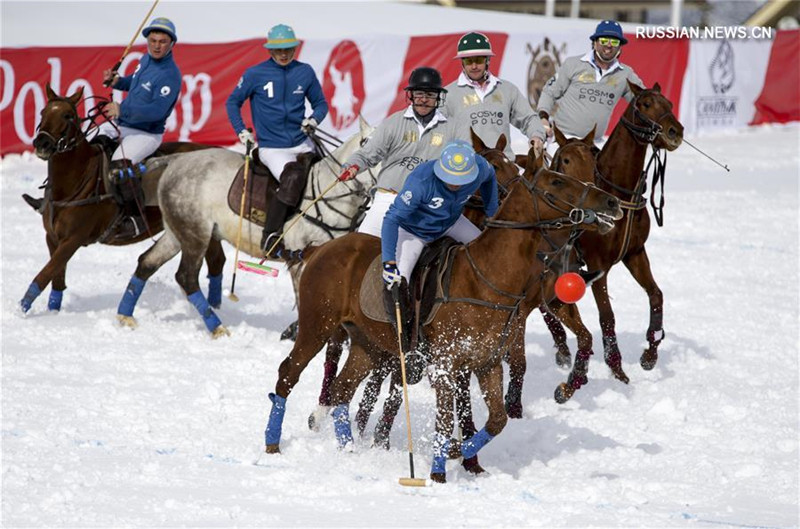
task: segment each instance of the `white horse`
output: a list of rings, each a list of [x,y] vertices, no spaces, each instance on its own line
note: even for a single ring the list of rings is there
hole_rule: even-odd
[[[140,256],[137,268],[128,285],[118,308],[118,319],[122,324],[136,327],[133,311],[147,280],[164,264],[180,252],[182,258],[175,278],[190,301],[197,309],[213,337],[229,334],[199,288],[198,277],[203,257],[212,238],[236,245],[239,226],[239,216],[230,209],[227,202],[228,190],[243,161],[243,155],[226,149],[210,149],[170,157],[158,185],[158,200],[164,221],[164,235]],[[360,117],[360,131],[311,168],[304,198],[298,210],[303,211],[316,199],[314,206],[286,232],[284,242],[287,249],[300,250],[312,244],[318,245],[353,230],[369,199],[369,191],[375,184],[374,171],[365,171],[351,181],[338,183],[325,197],[319,199],[321,193],[330,186],[341,172],[341,163],[367,141],[373,129]],[[254,257],[260,257],[264,254],[260,247],[262,227],[245,219],[242,223],[240,250]],[[299,279],[300,267],[292,267],[293,280]],[[296,215],[287,221],[287,227],[295,220]]]

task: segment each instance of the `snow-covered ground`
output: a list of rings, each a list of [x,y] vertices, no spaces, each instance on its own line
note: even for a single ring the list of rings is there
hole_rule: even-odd
[[[48,314],[45,294],[24,317],[17,303],[48,257],[40,217],[19,199],[22,192],[36,193],[47,166],[29,155],[5,157],[0,164],[2,189],[2,526],[274,526],[446,526],[469,527],[534,526],[586,526],[797,527],[798,523],[798,175],[800,164],[800,127],[791,124],[689,138],[733,169],[729,175],[685,145],[669,157],[664,228],[653,228],[648,246],[654,273],[665,295],[665,335],[657,368],[647,373],[638,366],[648,319],[647,298],[622,266],[611,271],[610,283],[625,368],[632,381],[626,386],[613,379],[603,364],[596,310],[589,296],[579,303],[597,344],[588,384],[565,405],[555,404],[552,391],[566,376],[554,363],[551,340],[538,314],[530,317],[526,345],[528,361],[523,420],[515,420],[479,454],[490,475],[474,478],[449,461],[448,484],[424,489],[400,488],[396,479],[408,475],[404,419],[396,421],[389,451],[370,448],[369,439],[358,440],[353,453],[338,451],[329,420],[318,434],[309,431],[305,420],[317,401],[323,357],[315,358],[288,401],[281,456],[262,455],[264,429],[279,364],[292,345],[278,340],[280,332],[293,318],[293,295],[285,270],[276,280],[239,272],[237,282],[238,304],[225,300],[219,314],[233,335],[214,342],[173,279],[178,260],[167,265],[148,283],[135,314],[141,326],[133,331],[116,325],[115,310],[139,254],[150,246],[82,248],[70,263],[63,311]],[[425,382],[409,389],[418,475],[428,475],[434,419],[434,394]],[[473,399],[479,425],[487,415],[475,391]],[[224,286],[231,284],[229,260]]]

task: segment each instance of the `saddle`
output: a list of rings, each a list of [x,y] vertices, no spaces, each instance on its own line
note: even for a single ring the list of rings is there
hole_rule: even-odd
[[[411,293],[413,320],[411,328],[411,351],[415,350],[422,340],[422,327],[431,323],[449,290],[451,272],[456,250],[464,245],[449,237],[442,237],[425,247],[413,271],[409,288]],[[368,268],[362,281],[360,293],[360,304],[362,312],[372,320],[387,323],[392,323],[383,305],[383,291],[385,287],[382,277],[383,268],[381,256],[377,255]]]
[[[296,207],[299,203],[306,186],[308,175],[313,164],[322,159],[317,153],[301,153],[296,162],[290,162],[291,170],[297,171],[298,178],[293,179],[293,186],[280,186],[266,165],[261,162],[259,156],[253,156],[250,163],[244,209],[244,219],[264,227],[267,215],[267,207],[273,196],[278,195],[282,202],[289,203]],[[238,217],[240,210],[242,193],[244,188],[244,163],[239,169],[228,191],[228,206]]]

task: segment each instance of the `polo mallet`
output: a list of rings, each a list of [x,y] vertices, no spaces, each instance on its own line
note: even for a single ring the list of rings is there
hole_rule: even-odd
[[[142,29],[156,7],[160,0],[155,0],[155,1],[145,17],[142,21],[130,42],[118,61],[111,70],[112,72],[112,77],[109,81],[104,81],[103,86],[108,87],[110,86],[112,81],[122,62],[129,52]]]
[[[305,208],[299,213],[296,217],[286,228],[267,251],[264,258],[260,262],[261,265],[266,259],[266,255],[270,255],[284,237],[287,232],[292,229],[297,222],[306,214],[308,210],[312,207],[330,191],[334,186],[340,182],[337,177],[325,190]]]
[[[402,326],[402,320],[399,296],[399,284],[394,284],[391,290],[395,306],[395,314],[397,325],[398,346],[400,353],[401,376],[402,382],[406,416],[410,472],[410,477],[406,478],[399,478],[399,484],[404,486],[417,487],[423,487],[427,486],[427,480],[414,477],[413,445],[410,418],[410,412],[409,401],[406,378],[405,359],[402,336],[403,331]]]
[[[241,196],[239,217],[234,264],[231,286],[228,297],[231,301],[238,302],[239,298],[235,294],[235,288],[236,276],[238,268],[238,259],[242,232],[243,216],[246,199],[247,187],[251,159],[252,143],[248,141],[246,145],[246,150],[243,177],[243,186]]]

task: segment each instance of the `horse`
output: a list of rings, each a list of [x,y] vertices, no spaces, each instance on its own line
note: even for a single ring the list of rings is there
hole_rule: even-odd
[[[628,384],[629,379],[622,368],[615,328],[615,319],[609,298],[607,285],[608,271],[621,261],[648,296],[650,308],[649,325],[646,334],[648,345],[639,360],[645,370],[652,370],[657,361],[659,345],[664,338],[663,323],[663,295],[653,276],[645,246],[650,230],[650,218],[645,197],[649,165],[644,169],[648,145],[653,149],[651,163],[656,162],[650,201],[660,225],[661,211],[655,204],[654,196],[658,180],[663,179],[665,164],[659,157],[659,150],[674,151],[682,144],[683,127],[672,111],[673,104],[662,94],[658,83],[648,90],[628,82],[634,97],[597,158],[596,185],[619,198],[625,212],[624,229],[615,230],[607,237],[599,237],[594,233],[587,233],[580,239],[580,247],[589,270],[601,270],[606,273],[591,285],[593,295],[598,306],[603,340],[605,362],[618,380]],[[555,399],[561,403],[569,399],[586,381],[590,352],[580,347],[567,382],[559,385],[555,391]],[[556,320],[546,318],[557,349],[557,362],[562,363],[571,357],[564,330]],[[551,309],[558,310],[560,301],[551,303]]]
[[[521,398],[526,364],[524,345],[526,318],[531,311],[555,297],[554,288],[555,280],[558,274],[553,268],[569,257],[574,241],[580,234],[574,229],[562,229],[543,230],[538,260],[534,272],[542,277],[542,286],[540,290],[530,292],[520,309],[519,328],[515,331],[504,359],[509,363],[509,381],[505,399],[505,407],[509,418],[522,418]],[[389,433],[402,400],[398,367],[396,363],[379,365],[372,373],[365,386],[362,398],[355,416],[358,432],[362,437],[379,394],[383,380],[391,374],[389,393],[374,432],[373,445],[389,449]],[[585,137],[567,139],[556,126],[555,135],[560,147],[554,159],[562,172],[586,182],[593,181],[596,166],[594,140],[594,129]],[[456,399],[459,425],[465,438],[469,438],[477,431],[474,425],[469,397],[469,376],[460,376]],[[591,333],[583,327],[575,305],[563,304],[559,309],[559,318],[578,336],[579,351],[590,351],[592,343]],[[503,135],[494,149],[490,149],[477,137],[473,135],[472,139],[475,150],[496,161],[499,168],[502,161],[494,158],[506,148]],[[526,174],[531,175],[543,166],[543,158],[529,159],[528,155],[518,155],[514,161],[525,168]],[[475,458],[462,463],[469,472],[478,473],[482,471]],[[484,219],[474,209],[468,217],[477,225],[481,225]],[[502,190],[508,182],[503,182],[503,177],[510,179],[506,171],[498,170],[498,183]],[[574,224],[565,228],[577,228]],[[513,169],[510,175],[517,176]]]
[[[123,296],[117,318],[123,325],[136,326],[133,310],[148,279],[164,264],[180,252],[182,256],[175,279],[199,313],[213,338],[230,334],[198,288],[198,278],[202,257],[209,245],[224,240],[236,245],[240,218],[228,207],[227,196],[231,183],[244,160],[243,155],[226,149],[214,149],[172,157],[158,184],[158,200],[165,226],[164,235],[139,257],[138,265]],[[339,193],[319,200],[321,191],[336,181],[343,160],[367,140],[373,130],[362,118],[360,131],[337,148],[328,156],[312,166],[300,211],[314,202],[316,215],[303,216],[293,228],[286,233],[284,240],[287,249],[301,250],[313,242],[319,243],[353,230],[354,221],[369,199],[368,189],[374,184],[372,172],[364,172],[356,179],[338,184]],[[252,256],[264,255],[260,245],[261,227],[244,218],[239,249]],[[301,268],[289,266],[293,274],[299,276]]]
[[[437,399],[435,462],[449,455],[475,456],[481,447],[504,428],[507,418],[503,403],[502,370],[500,360],[527,292],[539,287],[531,265],[541,238],[539,228],[565,216],[591,213],[594,223],[590,228],[607,232],[622,215],[617,199],[593,186],[543,168],[529,180],[521,176],[510,186],[509,193],[496,216],[487,223],[488,228],[475,241],[458,249],[453,260],[449,291],[453,301],[440,306],[432,322],[423,329],[436,376],[433,381]],[[343,324],[351,339],[351,352],[345,365],[334,381],[332,389],[335,428],[340,445],[345,446],[352,441],[347,407],[358,385],[385,351],[397,357],[397,336],[390,324],[373,321],[362,312],[359,301],[361,283],[371,264],[380,253],[380,242],[377,238],[355,233],[332,241],[311,252],[301,282],[299,305],[299,332],[293,349],[279,367],[275,392],[270,395],[272,406],[265,434],[266,453],[278,453],[286,401],[303,370],[337,329]],[[453,427],[454,383],[461,372],[476,374],[489,412],[489,418],[485,427],[465,443],[448,448]],[[432,468],[431,480],[446,482],[443,465]],[[330,274],[329,262],[338,262],[337,274]]]
[[[108,162],[102,148],[89,142],[81,123],[88,121],[93,124],[99,115],[90,113],[86,118],[79,118],[78,107],[83,98],[83,87],[68,97],[59,97],[47,83],[46,90],[48,101],[41,114],[41,120],[33,144],[36,156],[48,162],[48,174],[45,184],[42,217],[50,259],[35,277],[19,304],[23,312],[28,312],[35,300],[48,285],[53,283],[47,306],[50,311],[60,311],[62,303],[67,264],[79,247],[99,243],[115,246],[134,244],[162,231],[161,215],[158,208],[149,205],[147,199],[152,197],[160,171],[149,162],[144,184],[146,195],[144,211],[149,231],[127,241],[113,238],[122,215],[120,207],[109,192],[106,177]],[[208,265],[211,284],[210,293],[216,285],[216,296],[221,297],[221,273],[225,257],[220,244],[209,246],[205,255]],[[159,153],[185,152],[208,148],[203,145],[188,143],[165,143],[159,149]]]

